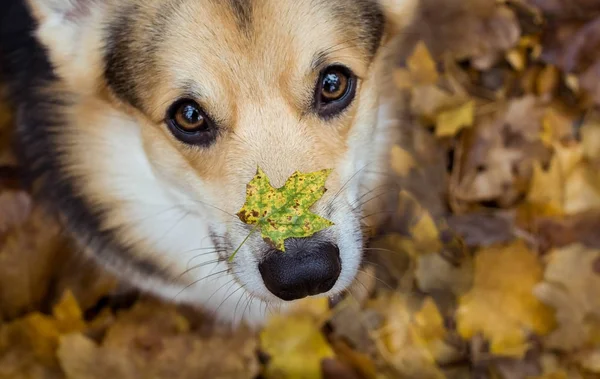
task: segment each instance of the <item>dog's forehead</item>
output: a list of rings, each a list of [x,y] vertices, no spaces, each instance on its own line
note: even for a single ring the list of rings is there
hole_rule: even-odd
[[[354,57],[366,62],[375,54],[383,34],[384,18],[377,0],[136,0],[126,9],[122,6],[108,30],[107,75],[110,82],[130,103],[139,104],[150,101],[158,104],[188,84],[210,86],[209,77],[221,82],[213,85],[215,91],[225,92],[229,89],[222,83],[229,78],[243,78],[243,83],[262,82],[273,79],[276,75],[303,75],[311,66],[317,66],[327,53],[350,56],[347,46],[355,49]],[[210,93],[206,96],[215,99],[227,96],[223,93]],[[160,98],[150,100],[146,97],[152,92],[161,93]],[[127,78],[137,78],[137,84],[126,83]],[[169,82],[170,88],[156,88]],[[251,81],[248,75],[257,76]]]
[[[182,44],[196,45],[201,43],[208,49],[212,49],[215,53],[233,49],[239,55],[246,46],[256,49],[258,54],[264,54],[270,48],[274,54],[281,53],[285,45],[302,45],[303,50],[331,47],[332,41],[339,44],[350,43],[371,53],[375,51],[380,41],[383,30],[384,19],[377,0],[199,0],[177,0],[169,6],[161,5],[165,12],[158,15],[167,21],[155,25],[161,26],[165,35],[180,40]],[[175,45],[176,41],[170,40],[171,46]]]

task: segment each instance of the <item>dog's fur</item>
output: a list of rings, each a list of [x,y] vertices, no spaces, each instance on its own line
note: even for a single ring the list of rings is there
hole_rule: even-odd
[[[412,15],[416,0],[28,0],[3,0],[0,22],[0,68],[16,111],[18,144],[37,196],[61,217],[79,242],[105,267],[138,286],[168,299],[197,304],[228,321],[261,323],[269,304],[284,304],[266,289],[257,267],[269,246],[256,234],[246,241],[231,263],[228,259],[248,234],[250,228],[234,216],[245,201],[245,187],[260,165],[277,188],[295,171],[309,172],[332,167],[325,195],[312,210],[336,223],[333,227],[312,237],[336,243],[340,251],[342,271],[334,287],[322,296],[340,293],[351,285],[361,265],[364,238],[363,225],[377,223],[377,202],[371,201],[385,184],[391,143],[395,138],[391,59],[396,38]],[[175,139],[163,122],[168,106],[182,96],[196,98],[219,124],[219,135],[215,143],[206,147],[188,146]],[[337,117],[323,119],[310,110],[319,70],[331,63],[342,63],[358,76],[356,96],[351,105]]]

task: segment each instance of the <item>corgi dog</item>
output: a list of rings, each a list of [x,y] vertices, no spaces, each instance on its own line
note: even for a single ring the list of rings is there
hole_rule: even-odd
[[[33,193],[59,220],[87,254],[111,272],[140,289],[171,301],[195,305],[232,324],[261,325],[271,311],[285,311],[294,301],[311,296],[332,297],[350,289],[362,266],[366,237],[365,227],[381,223],[381,203],[373,200],[388,184],[390,151],[398,136],[396,98],[392,77],[395,47],[415,12],[417,0],[3,0],[0,21],[0,72],[16,116],[16,145]],[[274,187],[281,187],[294,172],[308,173],[330,168],[324,195],[310,210],[335,224],[309,237],[286,239],[284,252],[277,250],[252,230],[236,216],[246,199],[246,187],[260,166]]]

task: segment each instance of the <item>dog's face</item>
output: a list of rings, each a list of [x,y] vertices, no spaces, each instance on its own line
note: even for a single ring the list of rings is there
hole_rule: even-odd
[[[311,296],[329,296],[343,291],[353,282],[361,263],[364,235],[361,227],[366,205],[381,185],[391,138],[381,118],[386,116],[380,92],[389,80],[389,69],[382,48],[390,30],[386,7],[376,0],[114,0],[30,0],[35,16],[40,22],[38,36],[46,46],[62,82],[74,100],[63,112],[67,124],[54,132],[61,168],[75,195],[95,219],[93,230],[85,230],[97,242],[89,247],[115,271],[168,298],[201,304],[224,318],[257,321],[269,305]],[[268,175],[274,188],[281,186],[292,173],[333,169],[326,183],[327,193],[310,209],[336,224],[310,237],[286,240],[286,253],[275,250],[247,225],[234,216],[245,202],[246,186],[259,166]],[[396,0],[395,15],[409,11],[408,1]],[[239,246],[235,258],[228,260]]]

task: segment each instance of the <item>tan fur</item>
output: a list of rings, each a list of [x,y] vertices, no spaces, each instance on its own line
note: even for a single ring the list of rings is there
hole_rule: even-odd
[[[332,17],[326,6],[315,6],[319,1],[297,0],[252,0],[252,22],[246,28],[222,0],[185,0],[170,17],[164,30],[163,41],[154,46],[158,60],[153,69],[135,71],[136,80],[149,88],[142,94],[143,111],[117,100],[103,80],[102,48],[104,20],[123,10],[123,0],[99,1],[87,0],[83,14],[72,20],[46,6],[45,0],[29,0],[41,25],[38,34],[41,41],[49,47],[54,65],[73,95],[74,103],[67,112],[68,125],[59,133],[64,140],[64,164],[73,176],[78,177],[77,190],[106,212],[101,227],[116,230],[120,241],[135,247],[133,253],[172,273],[174,281],[192,282],[177,275],[186,270],[185,262],[175,262],[157,248],[157,241],[146,237],[131,218],[131,205],[137,194],[124,194],[119,185],[121,178],[103,174],[110,145],[118,141],[118,133],[138,135],[140,147],[150,163],[149,172],[192,197],[200,199],[223,212],[215,214],[224,225],[233,223],[232,217],[244,203],[246,184],[254,174],[258,164],[266,173],[277,188],[295,171],[307,172],[343,166],[351,144],[369,136],[368,126],[376,122],[382,97],[392,97],[389,61],[392,38],[412,14],[416,1],[382,1],[389,13],[384,45],[373,58],[355,28],[347,27],[341,19]],[[327,64],[340,62],[352,69],[359,79],[355,101],[342,115],[332,120],[325,120],[308,111],[320,68],[312,70],[311,65],[316,53],[329,51]],[[217,142],[208,148],[190,147],[175,139],[162,122],[167,108],[182,95],[181,88],[187,85],[202,97],[196,100],[224,127]],[[148,27],[168,0],[127,0],[138,5],[140,18],[132,27],[130,39],[141,46],[147,43]],[[340,172],[334,171],[326,185],[328,191],[315,207],[318,213],[324,213],[324,207],[346,183]],[[185,199],[172,194],[174,204],[184,205]],[[136,158],[123,155],[123,161]],[[234,224],[228,232],[239,230]]]

